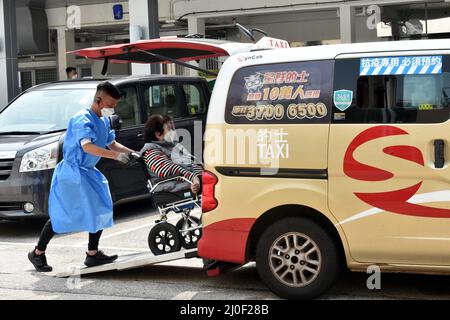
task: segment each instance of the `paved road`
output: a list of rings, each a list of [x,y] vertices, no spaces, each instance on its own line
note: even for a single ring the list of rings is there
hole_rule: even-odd
[[[222,300],[277,299],[260,281],[255,266],[251,264],[233,272],[214,278],[207,277],[201,268],[202,264],[200,259],[183,260],[126,271],[113,271],[79,278],[60,279],[35,272],[25,255],[33,246],[43,225],[42,221],[32,221],[16,222],[0,221],[0,299],[161,299],[168,300],[172,299],[187,300],[218,299]],[[381,290],[369,290],[366,286],[367,274],[345,272],[336,284],[322,299],[450,299],[450,277],[436,276],[389,274],[381,275]],[[108,253],[123,254],[148,251],[147,242],[147,235],[156,217],[156,212],[145,203],[141,202],[131,205],[117,206],[115,215],[116,223],[114,227],[105,231],[101,241],[101,248]],[[68,235],[58,236],[52,241],[47,254],[49,262],[59,271],[63,271],[72,266],[80,265],[84,259],[87,240],[87,233],[77,233]]]

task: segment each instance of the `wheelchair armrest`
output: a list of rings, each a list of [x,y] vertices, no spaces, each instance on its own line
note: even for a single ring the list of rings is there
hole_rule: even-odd
[[[175,180],[176,179],[181,179],[192,184],[189,180],[185,178],[181,175],[171,175],[167,177],[154,179],[154,183],[162,183]]]
[[[181,179],[184,182],[186,182],[190,184],[194,184],[192,182],[183,176],[181,175],[173,175],[167,177],[155,180],[152,187],[150,191],[151,193],[159,186],[165,183]]]
[[[149,180],[151,184],[151,188],[150,192],[153,192],[159,185],[176,180],[183,180],[183,182],[187,182],[188,184],[192,185],[193,183],[182,175],[178,174],[179,175],[171,175],[167,177],[162,178],[158,178],[152,177],[148,171],[147,165],[145,163],[144,159],[140,155],[135,153],[131,153],[130,156],[134,161],[138,162],[141,166],[147,179],[148,180]]]

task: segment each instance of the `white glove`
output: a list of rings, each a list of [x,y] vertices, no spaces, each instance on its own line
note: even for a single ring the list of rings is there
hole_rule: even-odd
[[[118,153],[117,157],[116,158],[117,161],[123,164],[127,164],[130,160],[129,155],[125,153]]]

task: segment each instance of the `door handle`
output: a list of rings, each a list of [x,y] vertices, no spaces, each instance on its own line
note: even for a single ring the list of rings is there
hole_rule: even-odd
[[[137,136],[139,138],[143,138],[144,136],[144,134],[142,133],[138,133]]]
[[[435,161],[435,168],[443,168],[445,163],[444,150],[445,145],[443,140],[439,139],[434,141]]]

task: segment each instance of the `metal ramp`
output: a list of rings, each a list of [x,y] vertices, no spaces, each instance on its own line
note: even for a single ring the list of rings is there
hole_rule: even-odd
[[[195,258],[198,257],[197,252],[197,248],[194,249],[186,250],[155,256],[150,252],[140,253],[136,253],[120,256],[118,258],[115,262],[108,264],[92,267],[81,266],[75,267],[68,271],[56,273],[54,276],[58,278],[65,278],[90,274],[115,270],[119,271],[142,267],[155,264],[173,261],[175,260]]]

